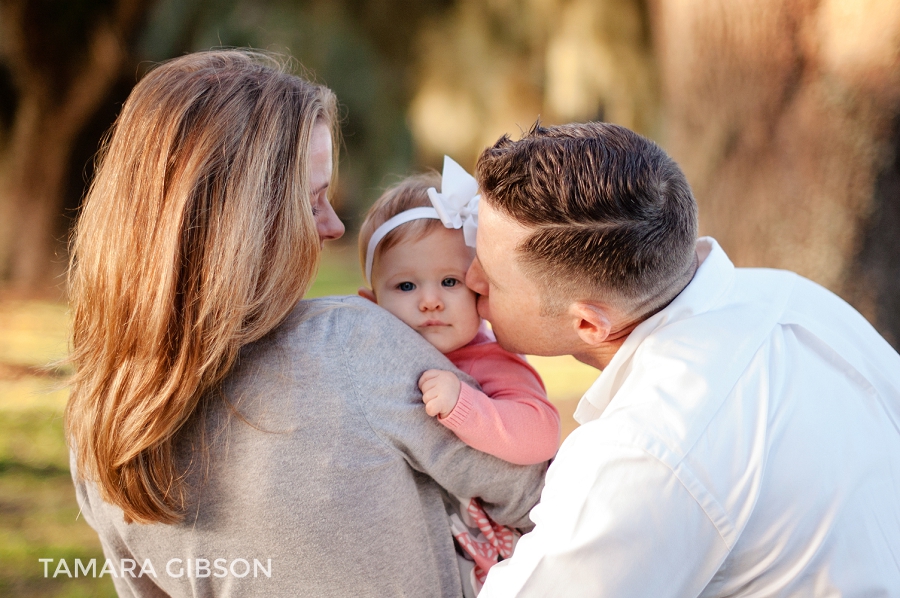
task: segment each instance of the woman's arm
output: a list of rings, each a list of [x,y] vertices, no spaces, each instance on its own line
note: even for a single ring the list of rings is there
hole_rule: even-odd
[[[546,468],[545,464],[525,466],[511,464],[471,448],[426,413],[417,384],[420,375],[427,369],[453,369],[452,364],[432,346],[412,330],[386,311],[363,299],[349,298],[344,302],[358,307],[354,318],[345,318],[349,342],[344,344],[345,365],[359,404],[371,428],[382,441],[400,452],[411,468],[428,476],[450,493],[462,497],[480,497],[490,515],[500,524],[530,527],[528,512],[539,499]],[[470,380],[465,374],[457,372],[465,380]]]

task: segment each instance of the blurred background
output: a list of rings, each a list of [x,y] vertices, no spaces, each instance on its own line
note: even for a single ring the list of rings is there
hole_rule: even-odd
[[[406,173],[439,166],[445,153],[470,170],[479,152],[504,133],[516,138],[539,118],[547,124],[598,119],[622,124],[656,140],[682,165],[700,203],[701,233],[715,236],[737,265],[789,268],[827,286],[858,308],[895,347],[900,346],[900,2],[889,0],[435,0],[0,0],[0,596],[112,596],[110,579],[70,579],[52,563],[46,578],[38,558],[102,558],[95,536],[76,515],[62,431],[65,369],[43,367],[66,354],[67,322],[63,281],[68,233],[93,170],[93,156],[133,85],[157,62],[192,51],[220,47],[252,47],[294,56],[298,72],[333,88],[342,104],[343,141],[336,206],[348,229],[344,242],[327,249],[313,294],[352,293],[361,282],[354,237],[362,215],[381,190]],[[536,360],[571,430],[571,407],[597,373],[566,360]]]

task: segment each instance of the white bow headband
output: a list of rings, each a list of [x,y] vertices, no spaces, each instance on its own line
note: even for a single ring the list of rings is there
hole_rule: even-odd
[[[433,186],[426,191],[434,207],[418,207],[400,213],[387,220],[375,230],[370,239],[367,248],[365,268],[366,282],[371,285],[371,276],[375,250],[383,238],[391,231],[401,225],[416,219],[440,219],[446,228],[458,229],[462,228],[466,245],[474,248],[476,239],[478,207],[480,197],[476,180],[451,158],[445,155],[444,160],[440,194]]]

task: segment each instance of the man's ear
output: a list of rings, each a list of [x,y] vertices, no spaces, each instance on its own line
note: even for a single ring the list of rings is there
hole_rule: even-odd
[[[358,295],[374,303],[377,303],[376,297],[374,293],[371,289],[364,287],[358,287]]]
[[[573,324],[575,331],[584,343],[592,347],[600,346],[608,337],[611,330],[611,320],[607,311],[601,306],[581,301],[576,301],[571,304],[568,310],[569,315],[573,317]]]

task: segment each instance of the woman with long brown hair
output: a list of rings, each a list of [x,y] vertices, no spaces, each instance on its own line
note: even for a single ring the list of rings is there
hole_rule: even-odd
[[[540,489],[543,467],[515,467],[468,448],[425,413],[415,383],[422,370],[451,367],[438,352],[386,312],[357,297],[300,301],[315,276],[322,243],[344,233],[327,197],[335,179],[336,101],[331,91],[290,74],[272,57],[241,51],[215,51],[184,56],[155,68],[136,85],[108,138],[73,239],[69,294],[74,317],[71,359],[76,369],[66,416],[77,495],[85,518],[98,531],[117,590],[124,595],[452,596],[461,593],[453,547],[440,496],[443,488],[458,496],[479,496],[498,523],[523,526]]]

